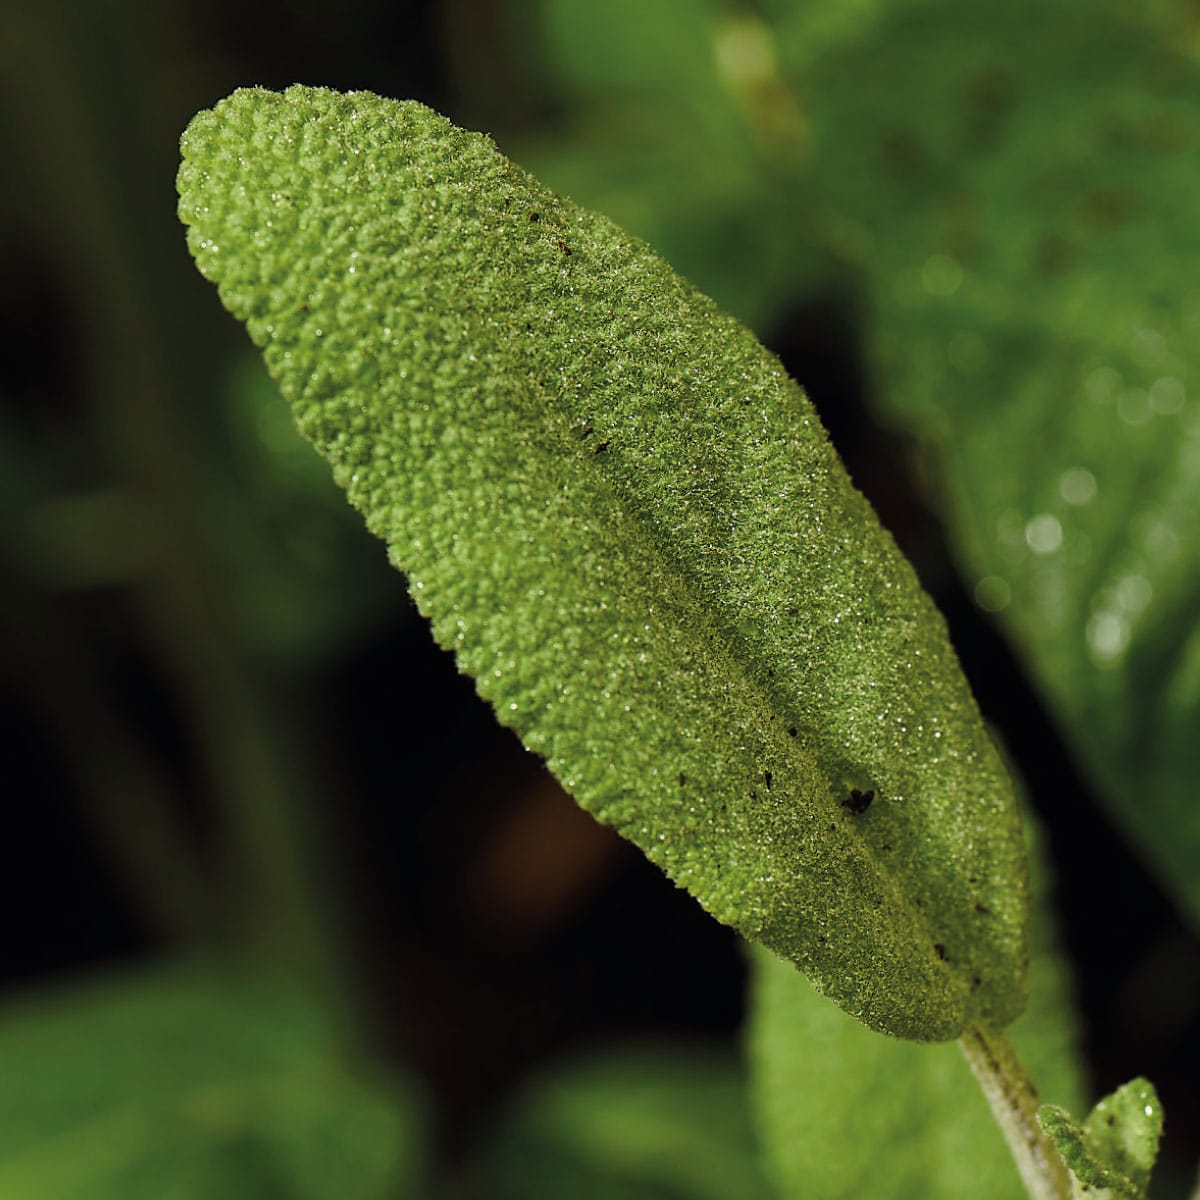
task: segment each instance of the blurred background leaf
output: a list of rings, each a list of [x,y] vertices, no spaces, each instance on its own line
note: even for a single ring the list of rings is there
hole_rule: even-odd
[[[166,969],[25,996],[0,1012],[0,1193],[25,1200],[125,1200],[214,1197],[311,1200],[335,1196],[355,1200],[396,1200],[423,1195],[423,1117],[417,1092],[393,1075],[385,1083],[350,1065],[326,1016],[299,992],[262,979],[189,967]]]
[[[663,1043],[608,1047],[600,1054],[560,1064],[533,1081],[517,1096],[490,1144],[449,1193],[453,1200],[520,1200],[527,1197],[569,1196],[581,1200],[724,1200],[773,1195],[752,1123],[745,1067],[737,1055],[721,1045]]]

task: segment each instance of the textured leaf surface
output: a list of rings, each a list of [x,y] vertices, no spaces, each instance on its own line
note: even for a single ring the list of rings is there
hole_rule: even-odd
[[[452,1197],[456,1200],[526,1200],[531,1197],[569,1197],[581,1200],[765,1200],[772,1195],[753,1132],[744,1068],[734,1055],[702,1046],[663,1046],[609,1049],[599,1058],[566,1064],[530,1086],[516,1101],[487,1153]]]
[[[190,971],[164,972],[49,994],[7,1007],[0,1017],[0,1193],[21,1200],[210,1200],[379,1200],[418,1195],[419,1119],[411,1098],[360,1079],[340,1060],[335,1037],[322,1015],[305,997],[273,984]]]
[[[536,167],[552,182],[636,225],[719,298],[768,331],[811,282],[811,264],[823,261],[829,287],[860,294],[864,344],[874,360],[875,389],[886,412],[920,438],[968,585],[1016,643],[1102,797],[1196,919],[1200,919],[1200,814],[1192,784],[1200,770],[1200,583],[1200,405],[1200,301],[1195,265],[1200,239],[1192,198],[1200,185],[1200,88],[1193,15],[1175,0],[1135,6],[1082,0],[973,5],[924,0],[764,4],[745,70],[761,94],[757,108],[720,79],[721,21],[695,12],[681,46],[706,33],[713,53],[707,77],[664,53],[663,96],[626,61],[640,52],[617,5],[593,6],[588,31],[594,58],[582,69],[583,46],[567,32],[579,0],[540,0],[541,23],[560,69],[581,82],[556,86],[567,134],[534,145]],[[805,129],[790,150],[761,136],[781,107],[803,113]]]
[[[1045,1105],[1039,1112],[1039,1121],[1054,1141],[1072,1173],[1076,1194],[1096,1200],[1144,1200],[1162,1132],[1163,1111],[1154,1088],[1147,1080],[1138,1078],[1125,1085],[1098,1103],[1080,1127],[1061,1106]]]
[[[1023,1004],[1024,861],[1009,779],[980,721],[935,609],[837,460],[803,394],[752,336],[679,278],[642,243],[547,190],[501,156],[487,138],[462,131],[418,104],[294,87],[284,95],[243,90],[194,120],[184,138],[180,210],[197,263],[248,328],[308,434],[404,572],[435,633],[498,711],[590,811],[631,839],[720,919],[798,963],[828,995],[868,1024],[906,1037],[949,1038],[974,1019],[1004,1025]]]
[[[687,277],[707,292],[719,287],[722,306],[759,329],[810,283],[818,266],[811,226],[792,186],[795,159],[806,139],[806,117],[790,100],[776,72],[771,30],[748,13],[719,3],[673,0],[653,7],[628,0],[597,5],[584,0],[545,0],[536,6],[553,103],[571,113],[570,133],[559,139],[543,134],[522,147],[522,160],[556,189],[581,198],[645,238],[671,263],[687,262]],[[834,42],[839,18],[816,21]],[[852,5],[845,3],[834,10],[846,16]]]
[[[856,1200],[867,1195],[875,1200],[1015,1200],[1025,1194],[1013,1160],[989,1108],[957,1045],[922,1046],[874,1036],[820,997],[789,964],[761,951],[753,958],[753,1004],[749,1042],[760,1133],[782,1197]],[[1084,1097],[1069,979],[1053,932],[1044,869],[1036,872],[1029,1005],[1009,1034],[1043,1096],[1066,1106],[1082,1107]]]
[[[1059,1],[1052,5],[929,5],[881,28],[877,38],[811,66],[801,85],[816,107],[812,167],[826,206],[847,226],[870,292],[881,394],[935,454],[953,532],[977,598],[1001,620],[1047,691],[1105,800],[1158,865],[1181,901],[1200,917],[1200,807],[1194,802],[1200,710],[1200,304],[1196,267],[1200,233],[1193,197],[1200,183],[1200,73],[1168,24],[1153,34],[1099,7]],[[888,106],[863,105],[857,81],[867,70]]]

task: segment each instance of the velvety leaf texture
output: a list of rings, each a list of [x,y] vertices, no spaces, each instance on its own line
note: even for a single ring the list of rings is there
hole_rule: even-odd
[[[794,970],[761,950],[753,956],[752,1006],[748,1042],[760,1136],[781,1197],[829,1200],[1014,1200],[1024,1193],[1016,1165],[982,1093],[957,1045],[922,1046],[875,1036],[816,994]],[[1053,928],[1048,868],[1033,845],[1034,914],[1028,1007],[1011,1029],[1010,1037],[1042,1096],[1070,1109],[1082,1109],[1085,1096],[1068,971]]]
[[[1148,1192],[1151,1171],[1157,1156],[1163,1125],[1163,1110],[1153,1085],[1138,1077],[1098,1102],[1081,1127],[1062,1108],[1052,1105],[1043,1106],[1038,1115],[1042,1126],[1054,1141],[1072,1174],[1077,1194],[1084,1194],[1091,1200],[1144,1200]]]
[[[560,117],[555,134],[535,130],[520,151],[547,181],[639,230],[703,287],[758,328],[787,328],[803,306],[828,314],[839,296],[853,296],[854,343],[874,370],[869,392],[883,418],[917,439],[951,547],[978,600],[1012,641],[1097,793],[1194,921],[1200,921],[1200,811],[1193,784],[1200,767],[1200,521],[1200,297],[1194,196],[1200,183],[1200,80],[1185,3],[1123,4],[1105,0],[1013,0],[997,6],[931,0],[778,1],[745,10],[695,3],[669,45],[656,45],[658,74],[639,69],[647,54],[626,3],[536,0],[537,28]],[[802,114],[802,128],[789,146],[772,134],[789,112]],[[697,70],[696,39],[709,36],[708,75]]]
[[[938,504],[980,605],[994,613],[1048,699],[1097,791],[1195,920],[1200,920],[1200,806],[1195,802],[1200,706],[1200,328],[1195,193],[1200,181],[1200,69],[1171,24],[1156,29],[1141,6],[1021,0],[1005,5],[910,5],[863,42],[815,62],[796,83],[814,113],[813,204],[838,216],[863,279],[881,400],[927,445],[942,490]],[[893,104],[864,104],[859,82],[865,71]]]
[[[959,670],[940,617],[837,459],[804,395],[754,337],[612,223],[556,196],[500,155],[487,137],[462,131],[421,105],[297,87],[281,94],[245,89],[195,119],[183,138],[179,208],[197,264],[248,328],[308,435],[407,577],[418,604],[481,692],[587,809],[633,841],[714,915],[796,963],[847,1011],[883,1031],[918,1039],[950,1039],[974,1021],[1007,1024],[1023,1006],[1025,866],[1010,784]]]

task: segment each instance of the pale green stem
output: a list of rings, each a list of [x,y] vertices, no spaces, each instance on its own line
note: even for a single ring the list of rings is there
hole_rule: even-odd
[[[959,1046],[981,1088],[1004,1135],[1031,1200],[1068,1200],[1071,1193],[1069,1175],[1056,1150],[1037,1122],[1038,1096],[1026,1070],[1006,1037],[981,1025],[970,1028],[959,1040]]]

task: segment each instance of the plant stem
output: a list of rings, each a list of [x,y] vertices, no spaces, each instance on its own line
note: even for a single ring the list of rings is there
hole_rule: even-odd
[[[1028,1073],[1005,1035],[979,1025],[967,1030],[959,1040],[959,1046],[979,1084],[1004,1135],[1031,1200],[1068,1200],[1071,1193],[1069,1175],[1056,1150],[1037,1123],[1038,1096]]]

